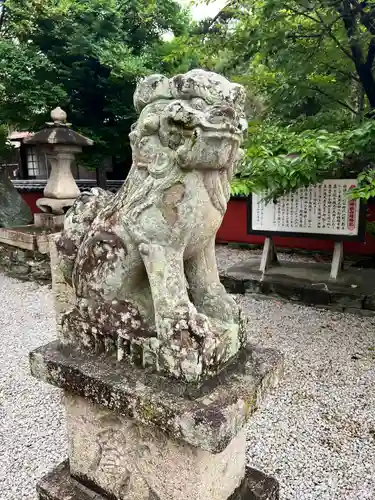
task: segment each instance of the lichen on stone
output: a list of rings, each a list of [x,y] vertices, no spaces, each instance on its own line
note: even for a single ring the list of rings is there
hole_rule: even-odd
[[[129,136],[133,154],[133,166],[124,184],[116,196],[98,189],[82,194],[67,214],[63,231],[57,245],[61,272],[75,299],[75,304],[63,314],[61,322],[64,342],[79,345],[82,349],[113,353],[119,361],[124,360],[193,383],[216,375],[240,350],[244,342],[244,329],[239,308],[220,283],[215,256],[215,237],[222,220],[230,194],[229,183],[241,153],[240,147],[246,125],[244,114],[245,91],[241,85],[232,83],[220,75],[202,70],[193,70],[169,79],[159,74],[147,77],[137,85],[133,104],[140,115]]]

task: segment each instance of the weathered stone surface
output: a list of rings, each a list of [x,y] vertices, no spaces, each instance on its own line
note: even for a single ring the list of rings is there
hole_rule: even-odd
[[[0,243],[2,243],[27,250],[36,250],[36,234],[32,230],[31,226],[22,226],[17,228],[0,228]]]
[[[63,314],[74,306],[74,298],[72,289],[65,280],[64,275],[63,268],[60,263],[56,246],[56,242],[59,238],[59,233],[51,234],[49,238],[49,244],[50,266],[52,281],[52,286],[56,318],[56,327],[58,338],[61,338],[61,322]]]
[[[55,215],[63,217],[66,212],[72,207],[79,194],[80,193],[76,193],[76,196],[67,199],[64,195],[65,193],[62,187],[58,192],[64,197],[60,198],[49,198],[47,197],[39,198],[36,203],[39,209],[40,209],[48,215]],[[64,182],[60,180],[56,180],[56,184],[64,186]],[[63,226],[63,221],[59,228],[61,229]]]
[[[58,107],[51,111],[52,122],[47,123],[48,127],[40,131],[25,139],[24,142],[31,145],[41,145],[46,144],[55,145],[78,146],[78,147],[91,146],[93,145],[93,141],[69,128],[71,124],[67,123],[67,113],[59,107]]]
[[[31,223],[33,217],[30,208],[23,199],[22,197],[14,186],[9,178],[7,170],[4,168],[0,167],[0,227],[10,227],[19,226]]]
[[[159,500],[182,500],[186,498],[197,500],[226,500],[241,483],[245,473],[245,461],[246,441],[245,430],[241,431],[221,453],[213,454],[183,442],[168,438],[163,431],[152,426],[140,424],[131,419],[116,414],[112,411],[66,392],[64,401],[67,420],[69,445],[69,462],[71,475],[84,483],[95,484],[103,491],[118,498],[128,498],[134,500],[148,500],[152,492]]]
[[[56,215],[42,212],[44,213],[40,213],[34,214],[34,223],[36,227],[40,227],[49,230],[59,231],[63,227],[64,221],[64,215]]]
[[[44,254],[48,254],[49,252],[49,237],[51,233],[47,230],[41,234],[36,234],[36,248],[39,253]]]
[[[1,243],[0,246],[0,267],[1,271],[11,276],[20,279],[41,282],[49,282],[51,279],[51,273],[50,269],[49,256],[41,253],[37,250],[30,250],[18,248],[14,246]]]
[[[365,309],[375,311],[375,293],[372,293],[365,298],[364,305]]]
[[[280,494],[278,481],[272,477],[267,476],[260,471],[251,468],[247,468],[245,477],[241,485],[228,500],[279,500]]]
[[[37,485],[37,492],[40,500],[107,500],[109,499],[91,490],[72,478],[70,474],[68,460],[59,465],[50,473],[43,478]]]
[[[347,308],[352,308],[363,309],[364,305],[365,296],[360,293],[350,293],[352,292],[346,289],[342,290],[330,291],[330,303]]]
[[[70,475],[68,462],[65,462],[60,465],[52,472],[43,478],[38,484],[37,489],[39,496],[39,500],[108,500],[108,496],[105,496],[99,492],[86,487]],[[228,500],[279,500],[279,489],[277,481],[251,468],[247,468],[245,477],[240,487],[233,493]],[[147,500],[159,500],[155,495],[151,493]],[[183,500],[195,500],[195,498],[186,495]],[[206,500],[212,500],[207,494]]]
[[[194,70],[170,79],[160,75],[150,76],[139,83],[133,100],[140,115],[130,135],[133,152],[133,164],[127,180],[116,196],[105,197],[98,191],[92,193],[92,198],[98,197],[98,202],[91,201],[85,193],[69,212],[58,247],[66,281],[71,285],[77,300],[74,309],[66,312],[61,324],[64,341],[88,349],[115,348],[119,360],[126,358],[129,351],[133,362],[137,357],[142,365],[186,381],[198,381],[206,377],[215,376],[242,347],[244,340],[244,327],[239,307],[220,282],[215,259],[215,236],[224,215],[230,194],[230,180],[241,153],[240,145],[246,125],[244,114],[245,91],[241,85],[231,83],[220,75],[202,70]]]
[[[43,254],[47,254],[49,252],[48,243],[48,237],[50,233],[32,225],[22,226],[14,228],[0,228],[0,242],[10,246],[27,250],[36,251]]]
[[[109,409],[120,415],[133,418],[135,422],[160,428],[172,439],[182,440],[191,445],[213,453],[220,453],[236,437],[262,400],[264,393],[277,383],[283,369],[282,356],[273,350],[249,347],[243,350],[237,362],[233,363],[216,378],[208,380],[200,386],[180,382],[150,371],[132,366],[127,363],[117,363],[113,356],[105,355],[100,356],[68,347],[57,341],[30,353],[31,372],[36,378],[57,386]]]

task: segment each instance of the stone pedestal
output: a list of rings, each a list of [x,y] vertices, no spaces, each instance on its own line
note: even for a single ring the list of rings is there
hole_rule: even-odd
[[[282,370],[282,358],[276,351],[247,346],[236,361],[215,378],[198,388],[131,365],[117,363],[113,356],[88,354],[57,341],[30,353],[32,375],[40,379],[63,389],[69,440],[69,474],[65,468],[60,468],[40,484],[40,498],[52,498],[63,500],[66,490],[79,493],[85,485],[88,495],[96,493],[105,498],[143,500],[154,498],[160,500],[220,500],[250,498],[276,499],[278,489],[274,482],[261,475],[255,478],[255,472],[245,471],[245,425],[269,388],[276,384]],[[53,495],[54,482],[53,477],[65,477],[60,484],[61,496]]]
[[[47,213],[43,212],[44,213],[40,213],[34,214],[34,223],[36,227],[51,231],[56,232],[62,229],[64,222],[64,215],[59,215],[51,213]],[[37,200],[37,203],[41,200]]]

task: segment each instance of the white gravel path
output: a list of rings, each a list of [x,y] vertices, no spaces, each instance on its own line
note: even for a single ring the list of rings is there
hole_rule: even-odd
[[[253,258],[261,258],[262,253],[262,249],[251,249],[222,244],[218,244],[216,247],[216,256],[219,270],[223,273],[230,267],[247,261]],[[308,263],[321,262],[330,262],[332,258],[331,256],[326,256],[318,253],[312,254],[304,254],[291,252],[287,253],[280,248],[277,253],[279,261],[310,262]]]
[[[249,329],[250,340],[268,346],[277,347],[286,354],[286,374],[277,390],[270,394],[264,406],[256,413],[249,427],[249,443],[248,458],[252,466],[274,475],[280,480],[282,489],[281,500],[375,500],[375,318],[363,318],[347,314],[337,314],[273,300],[256,300],[247,295],[239,299],[250,318]],[[0,275],[0,500],[35,500],[35,481],[66,456],[66,439],[58,391],[29,377],[27,352],[55,338],[52,296],[49,288],[13,280]]]
[[[252,466],[276,476],[281,484],[281,500],[375,500],[375,318],[365,318],[349,314],[340,314],[274,300],[256,300],[248,296],[239,298],[249,318],[249,337],[252,342],[280,349],[285,355],[285,375],[280,385],[267,399],[266,403],[255,415],[249,426],[248,437],[249,441],[248,458]]]
[[[36,500],[35,482],[52,467],[61,462],[66,454],[66,440],[59,390],[35,380],[29,375],[28,358],[29,351],[54,339],[55,335],[52,298],[51,289],[31,283],[23,283],[6,277],[0,273],[0,500]]]

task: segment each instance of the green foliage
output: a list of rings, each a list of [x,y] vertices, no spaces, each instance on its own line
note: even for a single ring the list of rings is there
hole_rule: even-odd
[[[347,177],[354,177],[358,175],[359,187],[352,192],[353,197],[367,199],[375,195],[375,171],[370,168],[375,151],[375,122],[369,119],[359,126],[340,132],[329,132],[325,130],[307,130],[299,133],[289,128],[265,123],[254,123],[249,125],[249,134],[245,147],[245,156],[239,171],[232,184],[232,193],[246,195],[252,192],[267,192],[267,200],[274,199],[298,188],[319,182],[326,178]],[[366,170],[362,172],[365,165]]]
[[[340,110],[346,122],[354,115],[360,117],[375,105],[375,93],[373,73],[373,64],[375,53],[375,1],[359,2],[352,0],[325,2],[318,0],[301,1],[267,0],[233,0],[212,20],[207,20],[199,24],[194,31],[194,35],[184,42],[190,44],[192,53],[200,55],[202,64],[221,71],[232,77],[239,77],[252,93],[261,96],[266,105],[267,114],[289,123],[293,120],[298,120],[300,125],[304,118],[319,115],[318,126],[327,128],[331,123],[329,111]],[[368,99],[363,99],[363,91]]]
[[[48,112],[57,105],[65,108],[75,129],[94,139],[95,145],[89,153],[95,165],[100,164],[102,157],[111,156],[121,160],[129,156],[128,133],[135,116],[132,99],[137,79],[149,73],[163,70],[159,55],[164,45],[163,36],[165,32],[170,31],[180,35],[187,27],[187,16],[174,0],[55,0],[7,0],[5,20],[0,38],[0,122],[31,129],[39,128],[48,118]]]
[[[375,198],[375,169],[367,169],[359,175],[357,179],[359,185],[351,191],[351,196],[355,199],[362,199],[367,201],[371,198]]]
[[[223,10],[214,18],[196,24],[188,38],[180,39],[181,49],[199,59],[203,66],[220,72],[246,86],[249,94],[247,115],[254,119],[249,128],[249,136],[245,146],[245,156],[239,172],[232,183],[232,194],[247,194],[252,191],[268,191],[268,198],[275,198],[299,187],[318,182],[328,177],[358,176],[359,185],[351,196],[367,199],[375,195],[375,177],[372,160],[374,153],[374,124],[368,118],[373,116],[375,105],[374,63],[375,59],[375,0],[360,2],[353,0],[323,1],[319,0],[229,0]]]
[[[12,158],[13,156],[14,150],[13,146],[9,143],[8,138],[8,129],[6,126],[0,125],[0,163],[5,163],[9,162]]]
[[[56,69],[43,54],[37,52],[30,46],[18,43],[14,40],[0,39],[0,122],[23,128],[28,127],[32,129],[40,124],[39,116],[44,115],[60,102],[66,102],[67,95],[62,86],[54,82],[55,78],[54,73]]]

